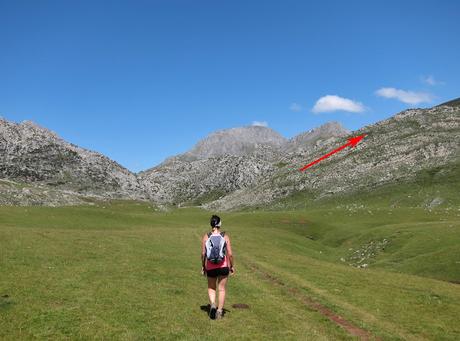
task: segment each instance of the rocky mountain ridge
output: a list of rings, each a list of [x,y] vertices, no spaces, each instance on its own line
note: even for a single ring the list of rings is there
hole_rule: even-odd
[[[384,185],[409,182],[419,171],[442,172],[450,165],[459,163],[460,157],[460,107],[442,106],[429,109],[412,109],[404,111],[388,119],[355,131],[352,136],[367,134],[364,140],[355,147],[339,153],[304,172],[300,172],[292,166],[299,167],[325,154],[346,142],[346,138],[325,140],[313,150],[287,154],[281,157],[280,162],[286,166],[280,168],[273,176],[262,181],[249,189],[240,189],[219,200],[207,203],[206,207],[216,209],[232,209],[253,206],[261,206],[268,205],[295,193],[302,193],[306,200],[314,200],[362,191],[369,192]]]
[[[62,193],[66,192],[70,200],[63,200],[67,203],[74,201],[80,202],[79,197],[147,199],[143,186],[134,174],[114,161],[99,153],[84,149],[63,140],[55,133],[30,121],[25,121],[18,124],[0,118],[0,179],[13,181],[19,184],[35,185],[30,191],[35,193],[38,188],[44,188],[44,203],[47,199],[45,195],[51,192]],[[19,197],[17,193],[10,188],[9,196]],[[28,191],[24,192],[24,201],[28,202]]]
[[[101,154],[84,149],[64,141],[54,133],[31,122],[15,123],[0,119],[0,204],[42,204],[51,205],[84,203],[88,198],[103,200],[116,198],[142,200],[148,200],[158,205],[200,205],[208,208],[225,210],[256,206],[267,206],[297,193],[311,200],[362,190],[370,191],[383,185],[408,181],[418,172],[435,168],[440,169],[459,161],[460,139],[460,108],[456,100],[428,109],[411,109],[351,133],[336,122],[331,122],[288,140],[268,127],[242,127],[218,131],[201,140],[189,152],[169,158],[159,165],[139,173],[134,174]],[[346,138],[364,133],[368,135],[357,147],[339,153],[315,166],[304,173],[299,173],[298,168],[346,142]]]
[[[195,155],[201,155],[200,158],[189,158],[187,153],[169,159],[158,166],[139,173],[139,180],[144,183],[149,196],[153,201],[165,204],[201,204],[215,199],[222,198],[235,191],[246,188],[251,188],[265,179],[270,178],[277,172],[283,155],[291,151],[305,151],[320,145],[325,141],[332,141],[349,133],[337,122],[331,122],[299,135],[289,140],[282,137],[271,129],[264,127],[247,127],[224,130],[211,135],[198,143],[192,150]],[[256,138],[251,141],[251,135],[256,132]],[[208,158],[202,155],[214,155]],[[205,153],[212,149],[212,154]]]

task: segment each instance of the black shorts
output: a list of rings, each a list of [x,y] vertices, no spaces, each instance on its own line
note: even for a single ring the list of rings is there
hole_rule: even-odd
[[[229,267],[222,267],[224,268],[220,268],[209,270],[206,271],[207,277],[216,278],[214,277],[223,276],[228,276],[229,274]]]

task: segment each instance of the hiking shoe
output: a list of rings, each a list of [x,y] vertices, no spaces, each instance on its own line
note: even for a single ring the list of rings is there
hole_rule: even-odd
[[[216,308],[215,304],[211,304],[209,315],[212,320],[216,319],[217,308]]]
[[[218,320],[223,318],[223,310],[217,310],[216,315],[216,317],[214,317]]]

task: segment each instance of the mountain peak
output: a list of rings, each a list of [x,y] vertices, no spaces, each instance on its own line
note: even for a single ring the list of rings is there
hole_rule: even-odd
[[[331,122],[327,122],[314,129],[315,130],[327,130],[337,132],[343,132],[350,133],[350,131],[345,128],[340,122],[336,121],[329,121]]]
[[[300,134],[290,139],[284,148],[285,152],[295,152],[300,150],[307,149],[314,145],[317,141],[327,139],[334,137],[341,137],[349,135],[350,131],[344,127],[337,121],[332,121],[324,124],[309,131]]]
[[[266,146],[276,148],[280,147],[286,142],[285,138],[271,128],[262,126],[253,126],[255,125],[220,130],[210,134],[206,137],[198,142],[191,150],[179,156],[182,159],[188,160],[203,159],[219,156],[226,155],[240,156],[252,154],[261,146]]]

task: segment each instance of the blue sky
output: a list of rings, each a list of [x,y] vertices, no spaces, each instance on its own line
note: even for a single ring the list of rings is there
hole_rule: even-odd
[[[80,146],[101,152],[133,171],[146,169],[157,164],[167,157],[188,150],[201,138],[216,130],[259,123],[266,124],[288,138],[334,119],[353,130],[378,121],[410,107],[428,107],[460,96],[460,1],[454,1],[194,1],[44,1],[0,0],[0,116],[13,121],[32,120],[56,132],[65,139]]]

